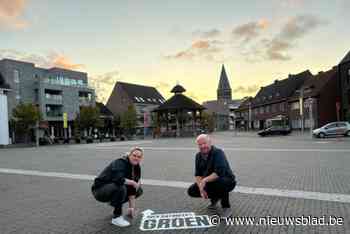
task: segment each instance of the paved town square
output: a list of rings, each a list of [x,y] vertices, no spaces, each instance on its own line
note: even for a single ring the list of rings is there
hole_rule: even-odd
[[[60,145],[35,148],[16,148],[0,149],[0,188],[1,192],[0,215],[0,233],[136,233],[140,232],[173,233],[336,233],[346,233],[350,226],[350,170],[350,138],[338,138],[313,139],[308,135],[293,134],[289,136],[260,138],[253,133],[218,132],[212,135],[215,145],[223,148],[238,180],[238,185],[230,195],[234,220],[221,219],[221,224],[212,225],[212,217],[220,217],[220,208],[215,212],[207,212],[208,201],[189,198],[185,189],[193,182],[194,154],[198,151],[193,138],[185,138],[151,139],[93,144]],[[111,161],[120,156],[132,146],[142,146],[146,154],[142,163],[142,179],[144,194],[137,201],[137,216],[130,227],[121,228],[111,225],[112,207],[95,201],[90,191],[93,178]],[[299,220],[298,224],[286,224],[287,219]]]

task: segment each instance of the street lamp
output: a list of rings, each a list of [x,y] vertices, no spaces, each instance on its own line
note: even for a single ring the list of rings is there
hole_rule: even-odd
[[[304,132],[304,121],[303,110],[304,102],[303,104],[304,94],[304,87],[300,88],[302,89],[296,91],[296,93],[299,93],[299,110],[301,125],[301,131],[303,135]]]

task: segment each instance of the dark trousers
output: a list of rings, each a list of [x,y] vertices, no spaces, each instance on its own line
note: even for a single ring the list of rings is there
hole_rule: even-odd
[[[208,196],[212,201],[215,200],[221,200],[221,204],[223,208],[228,208],[230,207],[229,196],[229,192],[233,190],[236,185],[236,182],[230,178],[218,178],[218,179],[212,182],[207,182],[204,188],[204,189]],[[192,197],[201,197],[201,195],[197,183],[193,183],[188,189],[188,195]]]
[[[109,202],[111,206],[115,208],[114,212],[114,216],[117,217],[121,215],[122,213],[122,205],[128,201],[128,197],[133,195],[137,198],[142,195],[143,191],[141,187],[136,191],[134,187],[126,185],[122,185],[118,186],[113,183],[108,183],[110,184],[103,185],[102,187],[95,189],[92,190],[92,193],[96,200],[102,202]]]

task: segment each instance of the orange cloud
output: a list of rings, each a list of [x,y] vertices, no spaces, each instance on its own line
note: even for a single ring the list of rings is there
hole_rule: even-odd
[[[78,70],[85,67],[81,64],[74,64],[70,61],[71,60],[63,55],[57,54],[52,58],[52,61],[50,63],[55,67],[59,67],[72,70]]]
[[[200,40],[195,42],[194,42],[191,47],[195,49],[207,49],[211,46],[210,45],[208,41],[204,41]]]
[[[5,27],[17,29],[21,29],[26,27],[28,26],[28,22],[20,18],[24,10],[26,4],[26,0],[1,0],[0,3],[0,26]]]
[[[175,53],[177,54],[165,56],[166,59],[192,59],[196,57],[204,58],[205,59],[211,61],[215,60],[215,56],[213,55],[216,55],[222,51],[223,50],[215,45],[220,43],[216,42],[218,41],[201,40],[197,40],[199,41],[194,41],[188,49]]]

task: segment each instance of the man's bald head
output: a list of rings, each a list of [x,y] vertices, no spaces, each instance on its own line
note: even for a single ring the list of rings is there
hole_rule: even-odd
[[[211,148],[211,140],[209,136],[209,135],[204,134],[200,134],[196,139],[196,142],[198,146],[201,153],[204,154],[208,154]]]

